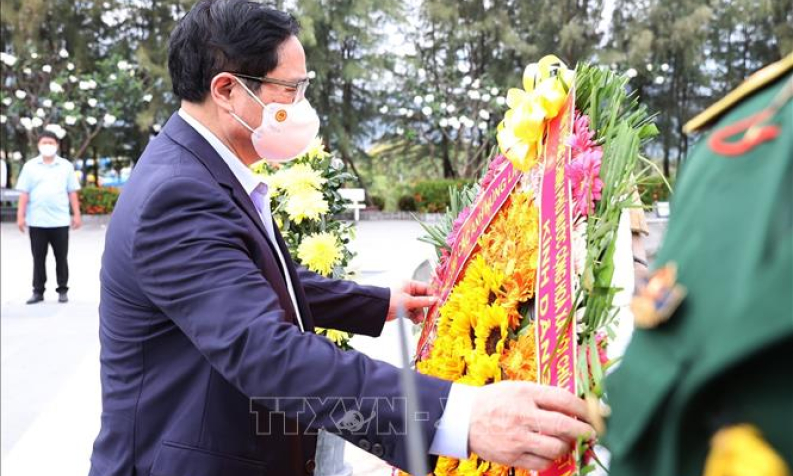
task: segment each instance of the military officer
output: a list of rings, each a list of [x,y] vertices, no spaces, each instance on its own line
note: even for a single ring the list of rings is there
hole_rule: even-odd
[[[604,440],[612,453],[610,476],[790,476],[793,456],[793,54],[759,71],[731,93],[688,123],[683,130],[702,134],[682,171],[673,200],[672,214],[664,243],[646,284],[639,289],[632,305],[637,328],[620,367],[606,381],[610,412]]]

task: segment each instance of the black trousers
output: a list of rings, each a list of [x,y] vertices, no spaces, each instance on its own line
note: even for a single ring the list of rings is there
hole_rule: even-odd
[[[34,262],[33,285],[33,291],[40,294],[44,294],[47,277],[46,272],[46,257],[51,244],[56,259],[57,293],[63,293],[68,291],[68,281],[69,273],[67,259],[69,239],[69,226],[49,228],[37,227],[29,227],[32,254]]]

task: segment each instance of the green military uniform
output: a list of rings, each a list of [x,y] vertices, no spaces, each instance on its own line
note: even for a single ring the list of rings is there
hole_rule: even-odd
[[[783,465],[793,468],[793,105],[789,88],[793,88],[793,54],[753,76],[736,92],[690,122],[687,129],[705,132],[682,170],[674,198],[670,224],[655,268],[676,262],[678,282],[688,293],[668,319],[652,328],[636,330],[619,369],[605,381],[611,412],[604,441],[612,453],[610,476],[702,476],[714,434],[732,425],[752,424]],[[764,474],[758,467],[752,472],[727,472],[722,474]],[[761,130],[765,138],[753,142]]]

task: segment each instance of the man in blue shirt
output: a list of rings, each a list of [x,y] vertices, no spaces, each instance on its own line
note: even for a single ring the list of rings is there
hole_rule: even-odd
[[[40,155],[25,163],[17,181],[16,189],[22,192],[18,203],[17,223],[22,234],[28,227],[30,231],[31,249],[34,262],[33,285],[33,294],[26,304],[33,304],[43,301],[46,279],[46,257],[49,246],[52,246],[56,261],[57,289],[60,303],[68,302],[68,265],[67,260],[69,233],[69,224],[75,229],[81,227],[81,217],[77,192],[81,188],[75,176],[73,165],[68,161],[57,156],[59,139],[53,132],[46,130],[39,135],[38,148]],[[69,212],[70,204],[73,216]]]

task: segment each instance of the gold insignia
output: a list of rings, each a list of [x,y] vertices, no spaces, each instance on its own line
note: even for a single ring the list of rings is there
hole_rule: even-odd
[[[687,291],[684,287],[676,282],[677,274],[677,267],[675,263],[670,263],[651,274],[646,280],[637,284],[637,291],[631,303],[631,309],[634,316],[634,323],[637,328],[647,329],[654,328],[668,320],[686,296]]]
[[[284,122],[287,118],[287,114],[286,110],[282,109],[281,109],[276,112],[276,113],[275,117],[278,122]]]
[[[793,52],[781,60],[769,65],[753,74],[734,90],[696,116],[684,125],[683,132],[687,134],[698,131],[718,118],[727,112],[744,99],[777,79],[793,69]]]
[[[704,476],[790,476],[790,470],[785,461],[763,437],[758,429],[752,425],[746,424],[739,424],[719,430],[713,437],[711,441],[711,448],[705,463]]]

